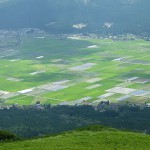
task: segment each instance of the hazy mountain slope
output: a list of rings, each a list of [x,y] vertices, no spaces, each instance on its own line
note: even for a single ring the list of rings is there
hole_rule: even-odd
[[[150,11],[149,8],[150,4],[150,0],[100,0],[57,0],[14,0],[4,0],[0,8],[0,28],[14,28],[35,27],[42,28],[46,29],[50,31],[64,32],[81,31],[81,29],[74,29],[72,25],[82,23],[86,25],[85,29],[82,31],[97,32],[111,32],[115,33],[132,32],[138,33],[149,32],[150,20],[148,15]]]
[[[3,150],[17,150],[23,150],[27,149],[34,150],[46,150],[50,149],[57,150],[64,150],[68,149],[75,150],[92,150],[90,149],[97,150],[102,150],[100,149],[107,150],[113,150],[117,149],[122,150],[134,150],[132,149],[141,150],[147,150],[150,146],[150,136],[141,134],[128,132],[118,131],[113,129],[95,126],[78,131],[71,132],[60,135],[55,136],[46,138],[42,138],[34,140],[22,141],[23,142],[6,143],[0,144],[0,149]]]

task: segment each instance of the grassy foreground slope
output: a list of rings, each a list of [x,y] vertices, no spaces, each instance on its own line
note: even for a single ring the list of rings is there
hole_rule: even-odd
[[[100,127],[96,127],[88,129],[88,128],[83,130],[70,132],[55,136],[46,138],[42,138],[38,139],[19,142],[10,143],[6,143],[0,144],[0,149],[3,150],[54,150],[86,150],[115,150],[134,150],[132,149],[140,150],[148,150],[150,146],[150,136],[142,134],[137,133],[125,132],[107,128]]]

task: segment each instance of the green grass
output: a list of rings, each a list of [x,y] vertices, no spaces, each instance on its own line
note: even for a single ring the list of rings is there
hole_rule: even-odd
[[[17,96],[12,98],[7,99],[7,102],[6,100],[5,105],[10,105],[15,104],[22,105],[22,103],[25,105],[30,105],[33,101],[34,97],[30,96],[22,95],[21,96]]]
[[[90,127],[76,131],[65,133],[60,135],[43,138],[36,139],[24,141],[7,143],[0,143],[0,149],[3,150],[50,150],[80,150],[129,150],[149,150],[150,144],[150,136],[138,133],[135,133],[120,131],[113,129],[95,126],[91,127]]]

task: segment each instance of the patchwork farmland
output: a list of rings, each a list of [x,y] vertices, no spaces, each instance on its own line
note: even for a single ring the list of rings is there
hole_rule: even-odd
[[[73,39],[66,38],[62,39],[58,39],[47,36],[44,38],[24,37],[21,44],[14,47],[5,54],[1,49],[0,54],[0,106],[8,106],[13,104],[24,105],[31,105],[39,101],[43,104],[50,104],[71,105],[88,103],[93,104],[99,103],[101,101],[109,101],[118,103],[129,102],[141,103],[150,102],[150,42],[139,39],[132,41],[115,41],[108,39],[92,39],[88,38],[80,39]]]

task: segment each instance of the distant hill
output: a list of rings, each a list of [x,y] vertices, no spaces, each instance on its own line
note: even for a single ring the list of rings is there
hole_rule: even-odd
[[[32,150],[46,150],[50,149],[55,150],[64,150],[68,149],[75,150],[104,150],[134,150],[132,149],[139,150],[148,150],[150,146],[150,136],[137,133],[125,132],[105,127],[99,126],[92,126],[84,129],[84,128],[77,131],[70,132],[55,136],[48,137],[46,138],[42,138],[31,140],[19,142],[5,143],[1,143],[0,145],[0,149],[3,150],[17,150],[23,150],[27,149]]]
[[[150,11],[150,0],[54,0],[0,0],[0,29],[29,28],[40,28],[45,29],[51,32],[58,33],[77,33],[81,32],[88,33],[86,32],[97,33],[102,33],[106,34],[111,33],[117,34],[130,33],[137,34],[150,33],[150,21],[149,17]]]

